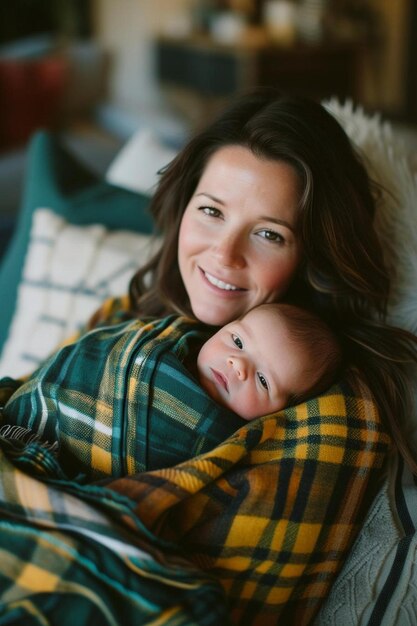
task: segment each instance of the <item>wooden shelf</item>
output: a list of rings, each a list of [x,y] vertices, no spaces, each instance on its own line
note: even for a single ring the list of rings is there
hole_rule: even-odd
[[[290,46],[281,46],[266,40],[243,40],[232,46],[216,42],[207,36],[194,36],[184,39],[171,38],[164,36],[157,39],[155,47],[157,75],[162,85],[186,89],[201,96],[224,97],[260,85],[273,85],[284,90],[320,99],[335,95],[342,99],[348,97],[357,98],[357,60],[360,47],[331,41],[313,45],[298,42]]]

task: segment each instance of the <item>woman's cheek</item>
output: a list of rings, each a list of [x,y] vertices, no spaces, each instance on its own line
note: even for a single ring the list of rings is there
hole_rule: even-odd
[[[300,260],[300,256],[297,250],[295,249],[286,253],[274,255],[274,259],[270,256],[266,258],[258,258],[256,264],[256,275],[254,278],[258,285],[263,287],[263,290],[272,294],[270,301],[277,300],[286,293],[297,271]]]
[[[181,247],[194,247],[194,244],[204,236],[204,227],[197,215],[193,215],[190,210],[186,210],[181,222],[179,234],[179,247],[181,252]]]
[[[178,255],[180,260],[185,258],[188,254],[188,251],[194,247],[195,241],[195,227],[192,226],[192,222],[185,212],[180,228],[178,243]]]

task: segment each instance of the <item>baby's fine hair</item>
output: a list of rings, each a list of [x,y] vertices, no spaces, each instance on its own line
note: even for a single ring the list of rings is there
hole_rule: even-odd
[[[306,372],[315,381],[305,394],[293,395],[289,400],[289,404],[296,404],[318,395],[328,389],[340,373],[343,361],[341,345],[331,328],[315,314],[304,308],[287,303],[271,303],[262,305],[258,308],[264,308],[276,313],[279,318],[284,321],[290,340],[295,344],[308,351],[311,358],[311,368]]]

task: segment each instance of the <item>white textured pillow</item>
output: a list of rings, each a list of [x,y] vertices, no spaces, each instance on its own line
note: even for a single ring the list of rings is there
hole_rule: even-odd
[[[155,248],[156,242],[150,236],[128,231],[110,231],[100,225],[78,226],[72,225],[49,209],[39,209],[34,214],[30,240],[24,266],[22,280],[19,286],[16,313],[0,359],[0,376],[18,377],[29,373],[61,343],[81,327],[107,297],[123,295],[127,292],[129,281],[137,267],[143,264]]]
[[[161,142],[151,129],[141,129],[131,137],[114,159],[106,173],[105,177],[108,182],[114,185],[147,195],[152,195],[158,182],[158,171],[168,164],[176,155],[176,151]]]
[[[375,225],[381,240],[392,283],[388,312],[391,323],[407,329],[417,334],[417,175],[412,166],[407,152],[402,142],[395,134],[391,125],[382,121],[378,114],[371,116],[366,114],[360,107],[354,108],[350,101],[342,105],[334,100],[325,103],[326,108],[336,117],[364,158],[371,177],[386,190],[377,211]]]

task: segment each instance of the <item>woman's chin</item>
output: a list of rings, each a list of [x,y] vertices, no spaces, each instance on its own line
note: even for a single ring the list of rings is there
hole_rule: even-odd
[[[245,312],[245,308],[219,306],[212,302],[210,305],[198,304],[192,304],[193,315],[202,323],[213,326],[223,326],[235,319]]]

